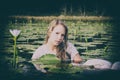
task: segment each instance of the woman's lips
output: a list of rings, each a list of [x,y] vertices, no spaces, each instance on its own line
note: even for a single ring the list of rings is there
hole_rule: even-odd
[[[62,41],[55,41],[56,43],[60,43]]]

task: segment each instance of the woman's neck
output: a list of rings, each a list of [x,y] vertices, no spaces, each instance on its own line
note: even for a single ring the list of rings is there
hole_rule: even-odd
[[[52,43],[47,42],[49,43],[46,44],[51,51],[56,51],[56,46],[51,44]]]

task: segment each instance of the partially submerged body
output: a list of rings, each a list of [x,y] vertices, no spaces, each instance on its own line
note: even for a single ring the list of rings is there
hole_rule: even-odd
[[[67,45],[67,47],[66,52],[67,52],[65,56],[66,57],[66,61],[67,60],[75,61],[75,58],[77,63],[78,62],[82,60],[80,60],[81,58],[78,60],[77,61],[76,56],[80,57],[79,56],[79,53],[72,43],[68,42]],[[32,60],[36,60],[40,58],[42,56],[47,54],[51,54],[56,55],[57,58],[57,56],[56,53],[52,52],[48,47],[47,44],[44,44],[38,48],[34,53],[32,57]]]

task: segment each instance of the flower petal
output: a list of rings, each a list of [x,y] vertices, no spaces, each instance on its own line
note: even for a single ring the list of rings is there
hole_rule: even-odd
[[[9,30],[11,34],[15,37],[16,37],[20,34],[21,30],[13,29],[12,31],[11,29]]]

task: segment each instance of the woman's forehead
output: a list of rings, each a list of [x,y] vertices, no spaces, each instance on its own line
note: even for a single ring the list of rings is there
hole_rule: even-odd
[[[52,30],[55,31],[64,31],[65,33],[65,27],[64,29],[63,25],[58,25]]]

